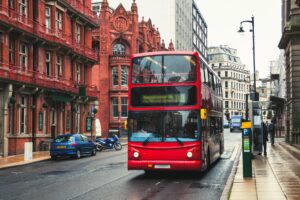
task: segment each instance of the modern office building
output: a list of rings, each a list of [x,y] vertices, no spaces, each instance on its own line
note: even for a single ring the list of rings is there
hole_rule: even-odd
[[[299,27],[300,17],[300,0],[282,0],[282,36],[279,43],[279,48],[284,50],[285,60],[284,58],[286,77],[285,75],[286,83],[286,100],[285,104],[286,108],[286,138],[287,142],[293,143],[300,144],[300,86],[299,72],[300,70],[300,31]]]
[[[92,86],[91,78],[92,67],[98,60],[98,56],[92,49],[92,29],[99,27],[97,16],[92,13],[90,0],[81,1],[63,0],[46,0],[42,1],[36,0],[1,0],[0,15],[0,156],[5,156],[24,153],[24,144],[32,141],[34,150],[44,150],[46,142],[62,133],[80,132],[90,135],[87,119],[91,116],[91,108],[98,95],[98,89]]]
[[[109,2],[105,0],[100,3],[92,3],[93,10],[98,13],[101,28],[93,32],[93,44],[94,48],[99,50],[100,60],[99,64],[94,65],[92,75],[93,83],[100,89],[98,111],[96,117],[100,119],[102,131],[104,138],[110,132],[119,132],[124,126],[124,122],[128,116],[127,110],[128,100],[128,71],[130,64],[130,56],[135,53],[142,52],[174,50],[173,42],[169,44],[168,48],[166,48],[164,43],[161,39],[159,31],[154,26],[150,20],[146,21],[143,18],[139,23],[138,18],[138,7],[134,0],[129,11],[126,10],[122,4],[115,8],[109,8]]]
[[[229,116],[236,115],[241,115],[245,118],[246,102],[246,95],[249,94],[250,88],[250,71],[246,69],[244,64],[241,61],[237,54],[237,50],[223,45],[215,47],[209,47],[208,53],[209,63],[210,65],[215,71],[222,80],[223,101],[224,103],[223,107],[224,115],[227,111],[229,114]]]

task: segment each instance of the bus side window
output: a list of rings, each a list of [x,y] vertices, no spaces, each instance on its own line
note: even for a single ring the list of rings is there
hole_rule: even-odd
[[[200,66],[201,79],[201,83],[205,83],[206,81],[205,80],[204,67],[202,62],[201,61]]]
[[[214,117],[210,117],[210,134],[211,136],[216,134],[216,118]]]
[[[203,64],[203,69],[205,81],[204,82],[207,86],[208,84],[208,79],[207,66]]]
[[[207,72],[208,78],[207,82],[209,87],[212,87],[211,82],[211,74],[208,69],[207,67]]]
[[[214,74],[212,72],[212,79],[213,77],[212,81],[213,83],[212,82],[213,88],[213,90],[216,91],[216,78]]]

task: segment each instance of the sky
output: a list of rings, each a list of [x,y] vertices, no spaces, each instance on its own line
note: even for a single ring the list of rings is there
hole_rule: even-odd
[[[237,49],[237,54],[241,59],[242,63],[246,65],[246,69],[250,70],[251,74],[253,72],[252,33],[248,31],[251,29],[251,23],[244,23],[243,27],[245,31],[244,35],[240,35],[237,31],[239,30],[240,22],[246,20],[251,20],[251,17],[254,16],[255,24],[255,50],[256,54],[255,58],[256,62],[256,68],[259,72],[259,77],[264,78],[268,76],[270,72],[270,61],[278,59],[280,52],[278,46],[281,36],[281,0],[195,0],[199,9],[207,24],[208,28],[208,47],[212,46],[227,45],[232,48]],[[160,20],[163,16],[157,14],[151,5],[156,5],[158,10],[160,5],[164,0],[135,0],[138,6],[139,20],[140,22],[143,16],[147,19],[151,18],[152,23],[159,29],[162,39],[165,39],[166,45],[170,40],[168,33],[168,24],[164,24],[164,20]],[[108,0],[110,7],[115,8],[121,3],[129,11],[133,0]]]

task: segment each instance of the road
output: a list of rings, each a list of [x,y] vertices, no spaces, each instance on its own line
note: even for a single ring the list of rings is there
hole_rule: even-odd
[[[123,199],[134,200],[144,200],[191,199],[205,199],[216,200],[220,198],[233,165],[233,153],[236,146],[241,143],[241,132],[229,133],[228,129],[225,129],[225,151],[221,158],[207,173],[200,175],[184,172],[178,173],[163,173],[145,174],[144,171],[128,171],[126,162],[127,158],[127,149],[125,145],[121,151],[108,150],[99,153],[93,157],[85,157],[79,160],[69,159],[61,159],[54,161],[50,160],[23,166],[5,169],[0,171],[0,199],[7,200],[13,199],[32,200],[37,199],[42,200],[55,199],[88,199],[119,200]]]

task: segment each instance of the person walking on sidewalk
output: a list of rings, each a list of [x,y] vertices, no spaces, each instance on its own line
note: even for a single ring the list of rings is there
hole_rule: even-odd
[[[275,130],[275,126],[273,120],[272,120],[268,127],[268,131],[270,135],[271,143],[273,146],[274,144]]]
[[[267,148],[268,134],[268,128],[264,122],[263,123],[262,129],[264,130],[262,130],[263,134],[263,142],[264,156],[268,155],[267,154]]]

